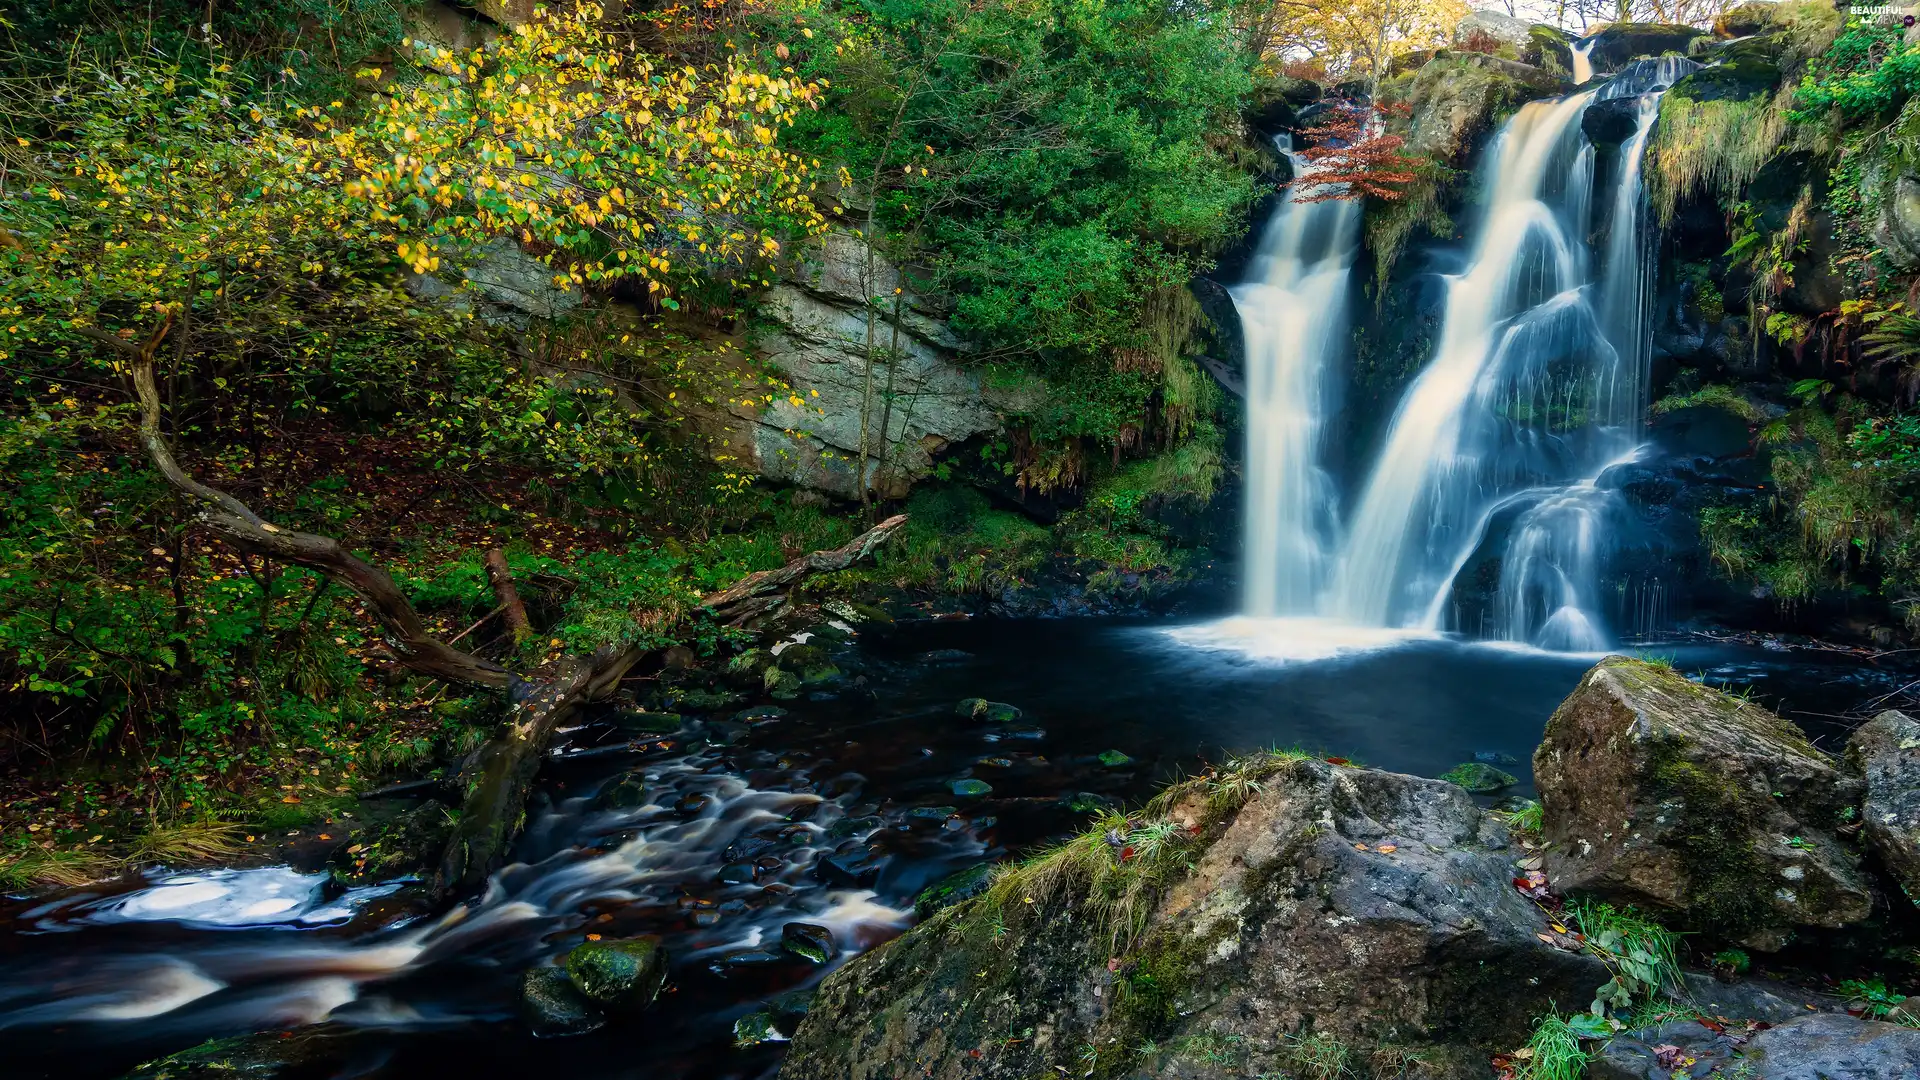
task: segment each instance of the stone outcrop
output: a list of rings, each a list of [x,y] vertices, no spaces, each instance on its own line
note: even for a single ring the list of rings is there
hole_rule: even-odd
[[[1707,31],[1688,25],[1622,22],[1612,24],[1591,37],[1593,44],[1588,56],[1597,73],[1618,71],[1636,59],[1672,54],[1687,55],[1696,41],[1709,36]]]
[[[1873,901],[1855,849],[1838,835],[1861,789],[1795,727],[1762,707],[1691,682],[1670,668],[1615,656],[1593,667],[1553,715],[1534,758],[1534,772],[1543,806],[1548,878],[1556,889],[1647,906],[1684,927],[1768,950],[1782,946],[1795,926],[1845,926],[1868,917]]]
[[[1422,1060],[1433,1077],[1483,1076],[1488,1052],[1523,1042],[1534,1018],[1555,1003],[1586,1001],[1608,976],[1596,959],[1557,947],[1544,914],[1511,886],[1516,855],[1504,828],[1452,784],[1310,760],[1278,759],[1242,807],[1212,820],[1207,806],[1223,789],[1194,782],[1171,797],[1166,828],[1199,830],[1173,873],[1142,898],[1109,877],[1046,890],[1047,876],[1032,867],[853,962],[826,980],[796,1035],[781,1076],[789,1078],[1027,1078],[1070,1067],[1074,1076],[1222,1078],[1297,1072],[1305,1055],[1339,1052],[1357,1061]],[[1075,841],[1080,859],[1112,859],[1112,875],[1124,875],[1136,842],[1117,831]]]
[[[1908,897],[1920,903],[1920,723],[1902,712],[1891,710],[1880,713],[1854,732],[1847,745],[1845,759],[1849,769],[1864,778],[1865,796],[1861,814],[1863,833],[1880,861],[1892,874]]]
[[[1485,36],[1501,43],[1523,46],[1529,43],[1532,24],[1525,20],[1494,9],[1478,9],[1471,12],[1456,25],[1453,36],[1456,43],[1469,43],[1479,36]]]
[[[858,497],[863,401],[869,453],[866,469],[872,488],[883,497],[898,497],[933,468],[934,456],[948,445],[998,430],[1001,411],[1032,400],[1036,388],[991,386],[980,371],[961,364],[968,346],[947,327],[943,312],[916,291],[892,264],[875,254],[871,259],[863,239],[838,230],[819,238],[801,269],[766,293],[760,308],[768,326],[753,336],[753,350],[791,385],[792,393],[757,408],[735,405],[731,411],[740,431],[737,449],[761,475],[850,499]],[[869,331],[868,298],[875,300]]]

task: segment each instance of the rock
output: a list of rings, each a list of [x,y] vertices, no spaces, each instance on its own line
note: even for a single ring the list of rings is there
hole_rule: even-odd
[[[1846,746],[1845,761],[1848,769],[1865,780],[1865,796],[1861,813],[1865,838],[1910,899],[1920,904],[1920,723],[1900,711],[1890,710],[1879,714],[1855,731]]]
[[[978,895],[986,889],[992,878],[994,864],[983,863],[957,871],[924,888],[914,899],[914,910],[917,918],[924,921],[938,911]]]
[[[1866,918],[1872,899],[1856,854],[1835,835],[1861,787],[1812,746],[1796,727],[1763,708],[1689,681],[1671,668],[1614,656],[1591,668],[1551,718],[1532,764],[1543,807],[1548,879],[1556,889],[1647,906],[1682,926],[1760,948],[1777,949],[1794,926],[1843,926]]]
[[[914,807],[907,812],[907,817],[911,819],[938,821],[943,821],[957,813],[959,808],[949,805],[931,806]]]
[[[950,790],[956,795],[966,797],[976,797],[991,793],[993,789],[991,785],[984,781],[971,778],[965,778],[952,781],[949,785]]]
[[[1716,34],[1724,38],[1734,38],[1745,37],[1761,33],[1774,27],[1778,3],[1750,0],[1724,10],[1714,19],[1713,28]]]
[[[551,967],[528,969],[523,977],[521,991],[521,1014],[536,1037],[551,1037],[584,1034],[604,1026],[606,1018],[577,988],[563,969]]]
[[[334,1023],[288,1031],[271,1031],[213,1039],[154,1061],[143,1063],[126,1074],[125,1080],[303,1080],[316,1076],[339,1075],[340,1062],[333,1060],[340,1045],[347,1043],[351,1036]]]
[[[982,698],[969,698],[961,700],[955,707],[954,714],[979,722],[1001,724],[1017,722],[1024,716],[1022,710],[1009,704],[989,701]]]
[[[596,810],[632,810],[648,805],[651,801],[649,790],[641,774],[627,773],[608,783],[593,797],[592,804]]]
[[[724,866],[716,879],[722,884],[738,885],[751,884],[755,877],[755,866],[750,863],[735,863]]]
[[[877,881],[881,868],[881,863],[867,852],[828,855],[820,860],[816,868],[816,876],[827,884],[859,888],[869,887]]]
[[[611,714],[612,722],[621,729],[652,734],[676,734],[684,725],[684,719],[680,714],[671,712],[653,712],[631,709],[620,709]]]
[[[697,666],[698,660],[697,654],[690,648],[684,645],[674,645],[665,650],[662,656],[662,662],[664,669],[672,671],[684,671]]]
[[[813,990],[795,990],[770,999],[766,1002],[767,1010],[784,1031],[792,1031],[808,1014],[814,994]]]
[[[650,1006],[659,993],[667,975],[667,956],[657,941],[642,938],[623,941],[586,942],[569,951],[564,960],[565,973],[575,988],[587,999],[610,1012],[636,1013]]]
[[[894,1076],[908,1062],[913,1075],[941,1080],[1038,1076],[1096,1046],[1105,1076],[1226,1079],[1268,1074],[1303,1075],[1298,1038],[1335,1040],[1362,1062],[1383,1046],[1418,1054],[1445,1076],[1485,1075],[1486,1054],[1520,1044],[1551,1002],[1587,1001],[1608,975],[1597,959],[1548,946],[1546,916],[1511,886],[1509,836],[1457,787],[1429,780],[1306,760],[1276,761],[1244,807],[1214,816],[1199,785],[1174,803],[1168,821],[1201,814],[1207,823],[1173,879],[1142,895],[1138,937],[1117,931],[1075,883],[990,912],[988,895],[969,900],[855,960],[824,980],[780,1074],[786,1078]],[[1173,1068],[1167,1056],[1196,1043],[1233,1047],[1217,1061],[1189,1055]]]
[[[727,409],[734,429],[728,448],[753,463],[761,475],[844,498],[858,498],[861,430],[869,431],[868,479],[883,498],[899,497],[933,468],[933,456],[948,445],[997,431],[1001,410],[1023,411],[1042,400],[1038,383],[988,384],[980,371],[957,362],[970,347],[950,331],[944,316],[882,257],[872,256],[861,237],[842,229],[816,239],[793,280],[776,283],[762,298],[759,310],[773,327],[755,340],[758,359],[780,371],[794,392],[761,405],[732,405]],[[884,298],[870,328],[881,353],[897,357],[890,372],[883,361],[869,370],[867,299]],[[913,407],[888,409],[883,388],[891,377],[895,396],[908,395]],[[898,309],[890,302],[897,287],[902,289]],[[883,442],[890,449],[883,467],[880,451]],[[862,401],[869,405],[863,425]]]
[[[747,1049],[772,1043],[786,1041],[787,1037],[778,1030],[775,1017],[769,1012],[761,1011],[748,1014],[737,1019],[732,1029],[733,1043],[736,1048]]]
[[[737,707],[745,702],[745,695],[722,689],[709,690],[697,688],[681,688],[669,695],[675,705],[696,712],[717,712]]]
[[[334,883],[351,888],[422,874],[436,864],[454,827],[449,808],[435,799],[428,799],[382,824],[376,824],[352,834],[352,842],[341,847],[330,857],[329,874]]]
[[[734,719],[738,721],[754,725],[763,724],[789,716],[789,710],[779,706],[763,706],[744,710],[735,714]]]
[[[1586,1080],[1672,1080],[1676,1077],[1707,1076],[1730,1065],[1735,1059],[1738,1048],[1732,1038],[1694,1021],[1674,1021],[1652,1028],[1624,1034],[1602,1044],[1587,1065]],[[1678,1054],[1663,1059],[1662,1050],[1670,1047],[1678,1049]],[[1681,1065],[1681,1058],[1692,1059],[1693,1066]],[[1733,1075],[1729,1068],[1719,1075]]]
[[[1875,228],[1874,238],[1890,261],[1902,269],[1920,268],[1920,178],[1898,174],[1885,183],[1883,196]]]
[[[1478,9],[1471,12],[1456,24],[1453,34],[1455,44],[1463,44],[1473,41],[1479,34],[1505,44],[1523,46],[1529,43],[1532,25],[1527,21],[1494,9]]]
[[[684,795],[676,801],[673,808],[676,814],[686,818],[691,818],[699,816],[714,802],[709,794],[695,792]]]
[[[830,929],[821,925],[802,922],[790,922],[783,927],[781,945],[784,950],[818,965],[829,963],[838,956],[838,949]]]
[[[1782,1023],[1807,1015],[1811,1011],[1840,1011],[1844,1004],[1840,1000],[1785,984],[1754,979],[1738,979],[1728,982],[1697,973],[1688,973],[1684,976],[1688,1002],[1709,1017],[1731,1020]]]
[[[464,271],[465,278],[485,299],[507,311],[501,321],[524,323],[524,317],[549,320],[565,315],[585,301],[582,292],[576,288],[562,288],[555,284],[553,267],[524,251],[517,243],[507,239],[495,239],[478,248],[479,258]]]
[[[1123,752],[1116,749],[1110,749],[1097,754],[1097,759],[1104,767],[1115,768],[1122,767],[1132,763],[1134,759]]]
[[[1458,765],[1442,774],[1438,779],[1457,785],[1475,794],[1487,794],[1499,791],[1518,783],[1518,778],[1491,765],[1477,761]]]
[[[1089,814],[1118,812],[1122,807],[1120,802],[1112,797],[1090,792],[1079,792],[1063,799],[1067,808],[1077,813],[1085,813]]]
[[[1629,96],[1593,102],[1582,115],[1582,129],[1592,143],[1598,146],[1619,146],[1633,137],[1638,127],[1638,102]]]
[[[1810,1014],[1759,1033],[1746,1047],[1744,1057],[1760,1064],[1754,1080],[1887,1080],[1920,1076],[1920,1030],[1885,1022],[1859,1019],[1842,1013]]]
[[[1560,91],[1563,82],[1542,70],[1481,54],[1446,51],[1411,72],[1390,79],[1382,88],[1382,96],[1408,105],[1410,112],[1404,123],[1409,151],[1455,167],[1465,167],[1476,149],[1504,114],[1532,98]]]
[[[1608,26],[1589,38],[1592,44],[1588,57],[1596,72],[1615,72],[1641,57],[1656,57],[1669,54],[1687,55],[1692,49],[1694,42],[1707,36],[1707,31],[1687,25],[1617,22]]]
[[[1559,28],[1535,23],[1529,29],[1528,40],[1520,57],[1522,61],[1539,68],[1556,77],[1570,80],[1573,76],[1572,45],[1574,37]]]
[[[708,963],[708,969],[717,976],[724,978],[737,974],[754,972],[789,963],[792,957],[776,946],[770,947],[736,949],[721,954]]]

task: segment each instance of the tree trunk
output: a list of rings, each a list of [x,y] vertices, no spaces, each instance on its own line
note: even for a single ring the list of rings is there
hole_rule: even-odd
[[[503,549],[497,547],[490,550],[485,557],[485,566],[490,583],[509,629],[514,644],[518,645],[532,635],[533,631],[525,606],[512,579],[511,572]]]

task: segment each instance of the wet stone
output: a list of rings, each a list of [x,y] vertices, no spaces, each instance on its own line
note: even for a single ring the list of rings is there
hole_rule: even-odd
[[[781,719],[789,715],[788,710],[782,707],[769,705],[743,710],[735,714],[734,719],[741,722],[757,725]]]
[[[955,714],[978,723],[1005,724],[1019,721],[1024,714],[1019,708],[1010,704],[991,701],[978,697],[964,699],[955,706]]]
[[[940,910],[976,896],[985,890],[992,876],[993,863],[982,863],[950,874],[922,890],[915,898],[914,909],[917,918],[925,920]]]
[[[966,797],[979,797],[990,793],[994,790],[991,785],[984,781],[972,778],[953,780],[948,787],[956,795]]]
[[[593,805],[598,810],[626,810],[637,809],[649,804],[650,800],[645,782],[637,774],[626,774],[605,785],[594,798]]]
[[[1002,757],[989,757],[981,759],[977,762],[978,765],[996,768],[1007,768],[1012,767],[1014,763],[1010,758]]]
[[[621,709],[614,712],[611,717],[613,723],[622,730],[652,734],[674,734],[682,728],[685,719],[679,713],[667,712],[652,712],[630,709]]]
[[[748,1014],[737,1019],[732,1031],[734,1047],[741,1049],[747,1049],[772,1043],[787,1041],[788,1037],[777,1028],[775,1017],[769,1012],[762,1011]]]
[[[753,882],[755,874],[753,865],[746,863],[734,863],[723,868],[718,876],[718,880],[723,884],[736,885],[749,884]]]
[[[954,649],[938,649],[921,653],[918,658],[921,663],[942,665],[962,663],[973,659],[975,655],[964,650]]]
[[[1097,755],[1097,760],[1104,766],[1111,768],[1121,767],[1132,763],[1134,759],[1129,755],[1116,749],[1110,749]]]
[[[747,948],[729,951],[718,956],[709,963],[709,970],[714,974],[723,978],[731,975],[761,970],[788,962],[788,958],[783,950],[764,948]]]
[[[657,942],[650,939],[589,942],[575,947],[565,958],[565,972],[575,988],[588,999],[609,1010],[637,1013],[651,1005],[664,983],[667,971],[667,955]]]
[[[565,970],[551,967],[529,969],[523,977],[521,991],[521,1014],[534,1035],[545,1038],[584,1034],[604,1026],[606,1018],[573,984]]]
[[[827,828],[828,839],[838,840],[850,838],[865,834],[884,827],[884,822],[877,816],[846,817]]]
[[[829,884],[850,887],[865,887],[873,885],[878,879],[882,862],[864,852],[834,854],[821,858],[816,867],[816,877]]]
[[[802,922],[791,922],[783,927],[781,946],[785,951],[816,964],[825,964],[837,957],[838,951],[830,929],[822,925]]]
[[[750,730],[747,725],[734,721],[712,721],[705,725],[705,732],[709,742],[729,746],[736,745],[745,739]]]
[[[1063,800],[1068,809],[1078,813],[1103,813],[1117,811],[1122,807],[1119,801],[1108,796],[1090,792],[1078,792]]]
[[[1508,754],[1495,751],[1480,751],[1473,754],[1473,762],[1499,766],[1511,766],[1519,764],[1518,759]]]
[[[1460,764],[1440,775],[1438,779],[1455,784],[1475,794],[1487,794],[1499,791],[1518,783],[1518,778],[1486,763],[1478,761]]]
[[[782,845],[793,846],[805,845],[811,841],[814,833],[812,828],[802,824],[793,824],[780,829],[776,836],[777,841]]]
[[[699,816],[711,805],[713,801],[710,795],[695,792],[685,795],[675,802],[673,811],[683,817],[690,818]]]
[[[908,811],[907,816],[913,819],[922,820],[943,821],[958,812],[958,808],[953,806],[933,806],[929,807],[915,807]]]
[[[773,1015],[777,1024],[789,1031],[793,1030],[808,1014],[815,992],[811,990],[795,990],[775,997],[766,1001],[767,1011]]]
[[[1007,741],[1037,741],[1046,739],[1046,731],[1036,728],[1016,728],[987,733],[984,737],[985,741],[992,743]]]

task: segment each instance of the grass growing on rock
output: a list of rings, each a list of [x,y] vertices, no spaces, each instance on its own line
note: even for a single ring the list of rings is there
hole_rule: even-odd
[[[1525,1049],[1529,1051],[1524,1068],[1525,1080],[1581,1080],[1585,1073],[1588,1056],[1580,1041],[1580,1036],[1562,1016],[1550,1014],[1540,1019]]]

